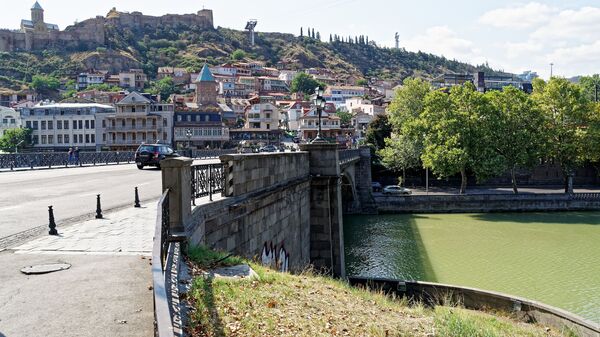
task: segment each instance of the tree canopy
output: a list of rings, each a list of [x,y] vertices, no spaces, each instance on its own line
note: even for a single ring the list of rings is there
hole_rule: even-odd
[[[301,92],[305,94],[309,95],[313,95],[316,87],[325,88],[326,85],[314,79],[309,75],[302,72],[297,74],[294,78],[291,83],[290,90],[295,93]]]
[[[30,138],[31,133],[31,129],[25,128],[14,128],[5,130],[3,135],[0,139],[0,150],[4,152],[15,152],[18,148],[22,148],[28,145],[28,141]]]
[[[161,100],[166,101],[172,94],[176,92],[176,87],[172,78],[170,77],[165,77],[157,81],[153,82],[149,91],[153,94],[160,94]]]
[[[51,76],[41,75],[33,75],[30,87],[39,92],[45,92],[59,89],[60,85],[60,81],[56,78]]]

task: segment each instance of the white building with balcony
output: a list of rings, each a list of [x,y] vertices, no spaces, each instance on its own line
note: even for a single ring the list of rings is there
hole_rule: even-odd
[[[21,119],[20,115],[17,111],[13,109],[0,106],[0,138],[4,134],[5,130],[17,128],[21,127]]]

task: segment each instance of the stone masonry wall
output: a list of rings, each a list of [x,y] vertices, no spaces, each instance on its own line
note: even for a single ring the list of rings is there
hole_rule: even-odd
[[[186,226],[185,230],[191,245],[202,244],[212,248],[226,251],[250,258],[261,256],[264,247],[275,249],[277,261],[283,259],[280,255],[281,247],[286,252],[290,270],[300,270],[310,262],[310,181],[307,153],[275,153],[252,155],[226,155],[221,158],[230,174],[226,191],[230,197],[193,208],[192,219]]]

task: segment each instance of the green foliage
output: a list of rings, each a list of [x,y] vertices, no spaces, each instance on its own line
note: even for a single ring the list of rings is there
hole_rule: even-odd
[[[26,146],[30,138],[32,130],[27,128],[16,128],[5,130],[4,135],[0,139],[0,150],[5,152],[9,152],[11,153],[15,151],[17,147],[22,148]]]
[[[365,79],[359,79],[358,81],[357,79],[356,85],[361,86],[366,86],[368,83],[369,82]]]
[[[502,91],[492,91],[485,94],[490,103],[489,107],[480,118],[482,128],[486,128],[481,141],[487,149],[492,150],[491,156],[496,156],[499,172],[507,170],[511,172],[514,193],[518,193],[515,175],[515,169],[520,168],[530,168],[534,166],[539,158],[543,156],[546,135],[544,131],[545,119],[530,97],[523,92],[513,87],[507,87]]]
[[[574,84],[563,78],[554,77],[548,82],[538,79],[534,80],[534,91],[532,97],[539,107],[546,120],[544,128],[548,137],[547,157],[556,159],[561,164],[561,168],[565,177],[575,170],[581,163],[587,159],[587,155],[584,151],[587,137],[587,126],[590,121],[590,114],[594,109],[578,85]]]
[[[346,126],[350,124],[351,122],[352,117],[353,117],[351,113],[346,111],[339,110],[336,112],[336,116],[340,118],[340,123],[342,126]]]
[[[310,95],[314,94],[315,88],[318,87],[325,89],[326,85],[314,79],[309,75],[302,72],[297,74],[294,78],[291,83],[290,90],[294,93],[301,92],[305,94]]]
[[[241,49],[237,49],[231,54],[231,58],[234,60],[238,61],[242,60],[246,57],[246,53],[242,50]]]
[[[600,75],[596,74],[590,76],[585,76],[581,77],[580,82],[579,82],[585,96],[589,101],[597,102],[600,101]]]
[[[122,90],[120,87],[114,86],[109,85],[105,83],[101,83],[103,84],[95,84],[87,86],[88,87],[84,90],[95,90],[107,92],[117,92]]]
[[[165,77],[160,80],[153,82],[150,87],[149,92],[153,94],[160,94],[161,100],[166,101],[172,94],[176,92],[176,87],[171,77]]]
[[[420,163],[420,157],[422,152],[421,143],[412,138],[402,134],[392,137],[385,138],[385,147],[379,150],[378,154],[382,159],[382,164],[389,169],[396,171],[404,171],[410,168],[417,167]]]
[[[378,115],[373,119],[368,128],[366,132],[366,139],[368,144],[374,145],[376,149],[383,149],[385,146],[385,139],[390,137],[392,133],[392,127],[390,123],[387,115],[383,114],[384,115]]]
[[[188,257],[201,268],[212,268],[224,266],[232,266],[242,264],[246,262],[243,259],[237,256],[233,256],[224,252],[212,250],[204,246],[197,246],[193,247],[189,247],[187,253]]]
[[[60,87],[60,80],[52,76],[42,75],[34,75],[31,82],[30,87],[39,92],[46,92],[56,90]]]

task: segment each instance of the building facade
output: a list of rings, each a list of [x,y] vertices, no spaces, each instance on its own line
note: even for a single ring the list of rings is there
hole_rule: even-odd
[[[95,103],[42,103],[30,108],[22,108],[20,112],[22,125],[32,130],[32,144],[34,149],[44,151],[66,151],[70,148],[78,147],[81,150],[95,151],[98,140],[97,132],[97,116],[107,114],[115,111],[114,107]]]
[[[131,151],[136,150],[138,146],[144,143],[152,143],[171,144],[173,137],[172,133],[174,108],[172,104],[165,104],[157,103],[151,95],[132,92],[126,96],[116,104],[116,112],[97,114],[98,121],[97,138],[99,138],[97,146],[98,150]]]
[[[17,128],[21,127],[21,119],[20,115],[17,111],[13,109],[0,106],[0,138],[6,130],[11,129]]]

